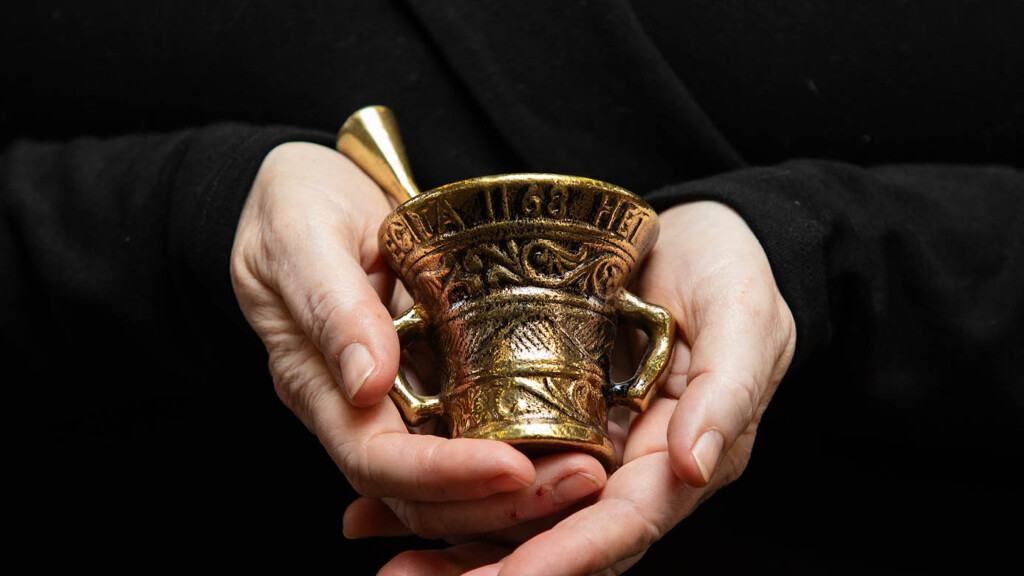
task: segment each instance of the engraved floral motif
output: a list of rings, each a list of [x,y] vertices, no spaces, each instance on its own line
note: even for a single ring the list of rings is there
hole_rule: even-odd
[[[616,253],[597,249],[586,244],[573,248],[570,243],[547,239],[533,239],[521,246],[517,241],[511,240],[486,243],[423,258],[417,267],[418,271],[413,285],[439,296],[440,301],[450,305],[498,289],[511,286],[533,286],[551,289],[571,289],[579,293],[604,299],[612,297],[622,286],[628,269],[624,260]]]

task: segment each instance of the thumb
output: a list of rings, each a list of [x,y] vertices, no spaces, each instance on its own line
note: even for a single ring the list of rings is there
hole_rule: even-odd
[[[309,340],[320,350],[330,370],[351,403],[357,406],[368,406],[379,402],[392,387],[399,362],[399,342],[390,313],[378,295],[365,271],[350,254],[339,252],[329,261],[309,262],[282,291],[294,318],[298,319]]]
[[[327,367],[354,406],[368,406],[379,402],[391,387],[399,363],[399,343],[389,312],[381,298],[389,295],[393,281],[377,250],[376,227],[390,209],[383,192],[361,171],[336,151],[309,144],[285,148],[278,157],[268,159],[270,177],[256,186],[243,215],[247,230],[254,230],[255,249],[244,251],[255,261],[250,268],[277,295],[287,312],[286,322],[263,322],[262,335],[269,349],[276,345],[297,353],[293,322],[324,357]]]
[[[722,458],[743,434],[754,431],[770,399],[789,364],[795,338],[788,309],[773,288],[756,282],[732,284],[732,288],[718,292],[712,297],[693,302],[703,310],[694,315],[698,320],[693,329],[691,356],[686,389],[680,397],[669,423],[668,443],[672,466],[678,477],[693,486],[703,486],[709,483]],[[726,484],[740,474],[747,460],[744,456],[729,473]]]
[[[643,284],[649,297],[672,311],[683,340],[690,348],[685,384],[668,382],[667,395],[679,397],[668,424],[667,440],[671,465],[677,477],[693,487],[706,486],[725,455],[735,456],[725,478],[715,479],[722,485],[741,474],[748,458],[742,451],[729,452],[746,433],[753,433],[764,409],[786,371],[795,348],[796,336],[792,314],[777,288],[767,257],[751,230],[734,210],[714,202],[697,202],[676,206],[661,214],[662,234],[651,254]],[[752,443],[746,440],[741,446],[748,449]]]

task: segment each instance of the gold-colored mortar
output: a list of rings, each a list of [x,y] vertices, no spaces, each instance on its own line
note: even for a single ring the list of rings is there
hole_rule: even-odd
[[[656,212],[637,195],[614,185],[588,178],[547,174],[517,174],[481,177],[446,185],[420,194],[412,182],[393,118],[387,108],[370,107],[354,114],[339,133],[338,147],[402,203],[381,224],[379,235],[381,253],[412,295],[416,305],[394,319],[403,347],[420,338],[429,342],[438,360],[440,391],[435,397],[418,394],[400,370],[390,395],[411,427],[437,417],[444,418],[450,437],[484,438],[508,442],[531,456],[570,450],[592,454],[611,471],[618,461],[607,432],[608,408],[616,404],[643,411],[669,365],[675,326],[666,310],[644,302],[625,289],[657,238],[658,224]],[[610,359],[620,317],[639,325],[649,336],[648,348],[633,378],[618,384],[610,379]]]

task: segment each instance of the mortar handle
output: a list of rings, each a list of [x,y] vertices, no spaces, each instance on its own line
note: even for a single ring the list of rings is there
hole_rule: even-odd
[[[399,409],[406,424],[410,426],[417,426],[432,418],[443,415],[445,408],[442,398],[435,396],[423,396],[415,392],[406,377],[403,369],[400,365],[395,381],[389,395]],[[415,340],[424,338],[427,334],[429,325],[426,319],[423,309],[417,304],[393,319],[394,324],[403,348]]]
[[[668,373],[671,363],[675,333],[675,324],[670,313],[662,307],[648,303],[626,290],[622,290],[615,303],[615,307],[622,316],[638,325],[648,334],[649,340],[647,349],[634,376],[625,382],[612,385],[611,396],[613,405],[625,406],[640,413],[645,410]]]

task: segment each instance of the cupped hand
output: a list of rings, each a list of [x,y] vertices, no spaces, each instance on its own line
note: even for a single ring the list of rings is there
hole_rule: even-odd
[[[392,208],[384,193],[348,159],[333,150],[311,143],[293,142],[280,145],[264,158],[238,223],[231,261],[231,278],[242,311],[268,350],[270,370],[278,396],[318,438],[354,488],[364,496],[426,502],[469,501],[507,493],[525,492],[537,484],[538,475],[529,459],[505,443],[467,439],[449,440],[430,435],[410,434],[394,404],[385,398],[394,381],[400,357],[399,343],[386,302],[391,296],[395,281],[378,253],[377,227]],[[546,480],[590,469],[567,460],[564,466],[557,462],[544,471]]]
[[[658,540],[715,491],[739,477],[747,466],[760,419],[792,359],[796,338],[794,320],[775,283],[764,251],[741,217],[726,206],[711,202],[699,202],[675,207],[661,214],[661,234],[636,287],[644,299],[668,308],[677,322],[678,336],[669,375],[650,407],[630,423],[622,453],[623,466],[611,475],[596,501],[514,547],[490,542],[487,537],[439,551],[410,551],[397,556],[380,573],[384,574],[460,574],[474,567],[472,575],[580,575],[596,573],[621,573],[637,561]]]

